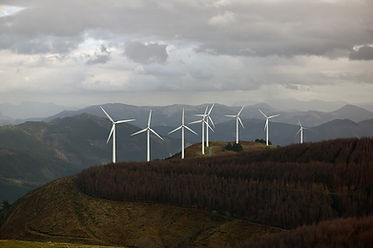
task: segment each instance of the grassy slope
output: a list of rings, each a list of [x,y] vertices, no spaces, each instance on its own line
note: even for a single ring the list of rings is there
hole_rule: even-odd
[[[11,240],[0,240],[0,248],[47,248],[51,247],[56,248],[118,248],[120,247],[108,246],[85,245],[79,244],[64,243],[44,242],[27,241]]]
[[[210,141],[209,143],[209,147],[205,147],[205,155],[203,156],[214,156],[225,155],[240,154],[236,152],[224,150],[224,147],[229,143],[234,143],[230,142]],[[201,143],[197,143],[190,146],[185,149],[185,158],[190,158],[201,157]],[[253,151],[262,150],[266,148],[265,144],[247,141],[239,141],[243,148],[243,151]],[[175,154],[172,158],[180,158],[181,154],[182,153],[177,153],[179,154]],[[269,146],[269,148],[273,148],[276,146]]]
[[[215,213],[196,209],[190,209],[166,205],[147,203],[119,202],[111,201],[89,197],[77,191],[73,182],[74,176],[57,180],[31,192],[16,202],[10,216],[0,230],[0,238],[42,241],[65,242],[108,245],[117,245],[143,247],[211,247],[232,245],[256,235],[273,232],[278,232],[278,230],[265,226],[253,224],[242,220],[226,218]]]

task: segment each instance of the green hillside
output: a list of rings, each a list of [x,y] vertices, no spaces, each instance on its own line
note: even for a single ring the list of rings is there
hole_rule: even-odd
[[[111,125],[106,119],[85,114],[77,116],[58,119],[48,123],[40,122],[28,122],[15,126],[0,126],[0,200],[14,201],[30,190],[57,178],[77,173],[82,169],[94,165],[110,163],[112,154],[112,143],[107,144],[106,141]],[[145,160],[146,141],[145,136],[132,137],[129,135],[139,129],[135,126],[124,124],[117,126],[117,151],[118,161],[138,161]],[[159,139],[152,139],[152,158],[164,158],[177,151],[176,141],[167,138],[161,145]]]

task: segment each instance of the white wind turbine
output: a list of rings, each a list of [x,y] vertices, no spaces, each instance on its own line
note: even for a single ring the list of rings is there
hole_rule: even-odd
[[[241,110],[235,115],[225,115],[226,117],[235,118],[236,120],[236,144],[240,143],[239,142],[239,126],[238,124],[239,122],[244,129],[244,126],[240,118],[240,115],[245,106],[242,106]]]
[[[302,144],[304,140],[304,129],[308,129],[306,128],[304,128],[299,120],[298,119],[298,123],[300,127],[300,128],[297,133],[297,134],[300,133],[300,143]]]
[[[113,139],[113,147],[112,162],[115,163],[116,163],[116,124],[124,123],[134,121],[135,119],[124,120],[114,121],[106,111],[100,106],[100,107],[105,114],[112,123],[112,127],[108,137],[107,142],[108,143],[112,135]]]
[[[266,120],[264,128],[266,131],[266,146],[268,146],[269,132],[269,119],[279,116],[281,114],[271,115],[273,116],[268,116],[265,114],[259,109],[258,109],[261,114],[266,118]]]
[[[180,126],[173,130],[168,133],[170,134],[180,129],[181,129],[182,133],[182,148],[181,152],[182,152],[181,158],[184,159],[184,143],[185,145],[184,138],[184,128],[197,135],[197,133],[190,128],[184,124],[184,109],[183,107],[182,116],[182,122],[181,126]]]
[[[150,127],[151,121],[152,110],[150,110],[148,120],[148,124],[147,128],[141,130],[130,135],[133,136],[137,135],[146,131],[147,133],[147,162],[151,161],[150,160],[150,132],[151,132],[156,135],[156,136],[162,140],[164,140],[163,138]]]
[[[204,148],[205,138],[204,140],[205,136],[204,131],[205,123],[207,126],[207,128],[209,128],[213,131],[210,126],[206,121],[207,112],[208,108],[208,106],[206,106],[205,112],[202,114],[198,114],[194,116],[199,116],[203,118],[200,120],[195,121],[188,123],[190,124],[201,123],[202,125],[201,132],[202,140],[201,145],[202,149],[202,153],[204,156]]]
[[[208,125],[209,124],[209,120],[214,128],[215,128],[214,122],[213,121],[210,115],[213,109],[215,104],[214,103],[208,112],[206,116],[206,121]],[[206,128],[206,146],[209,147],[209,129],[207,124]]]

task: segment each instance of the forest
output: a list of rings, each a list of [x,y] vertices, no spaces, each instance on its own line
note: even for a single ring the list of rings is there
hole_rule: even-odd
[[[360,217],[369,215],[373,213],[373,139],[367,138],[355,139],[340,139],[314,143],[306,143],[252,152],[242,152],[237,155],[221,156],[180,160],[176,159],[152,161],[148,163],[143,162],[123,163],[92,167],[84,170],[77,177],[76,184],[82,191],[91,196],[120,201],[134,201],[163,203],[187,207],[193,207],[210,210],[214,210],[229,216],[243,218],[252,221],[288,229],[340,217]]]

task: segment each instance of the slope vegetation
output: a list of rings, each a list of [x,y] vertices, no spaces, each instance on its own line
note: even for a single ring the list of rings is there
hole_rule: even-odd
[[[138,201],[166,203],[189,207],[195,206],[202,209],[228,212],[234,216],[269,225],[273,225],[285,228],[294,228],[301,225],[339,217],[364,216],[373,213],[373,183],[371,179],[373,175],[373,139],[343,139],[312,144],[294,145],[282,148],[261,150],[244,153],[238,156],[233,155],[217,156],[202,159],[196,158],[182,160],[153,161],[149,163],[124,163],[117,165],[112,165],[93,167],[84,170],[79,174],[77,182],[80,189],[87,194],[102,198],[120,201]]]
[[[52,180],[77,173],[82,169],[95,164],[103,164],[111,162],[111,145],[106,144],[107,136],[111,126],[109,121],[99,117],[84,114],[77,116],[54,120],[48,123],[40,122],[28,122],[15,126],[6,126],[0,127],[0,201],[6,200],[13,201],[30,190]],[[135,126],[125,124],[117,126],[117,150],[118,160],[134,161],[144,160],[145,156],[146,142],[145,137],[130,137],[130,134],[139,129]],[[164,158],[177,151],[175,141],[167,138],[160,147],[158,139],[152,140],[152,158]]]
[[[232,246],[246,238],[270,232],[279,232],[276,229],[261,225],[254,224],[228,216],[220,215],[216,212],[158,204],[113,201],[89,197],[77,190],[74,184],[74,176],[57,180],[31,192],[15,203],[10,214],[0,230],[0,239],[15,239],[93,244],[117,245],[132,247],[214,247],[231,245]]]
[[[373,247],[373,216],[362,218],[353,218],[337,219],[307,226],[303,226],[293,230],[277,234],[265,235],[251,239],[242,243],[237,247],[244,248],[254,247],[258,248],[285,247],[321,248],[330,247],[349,247],[353,248],[360,247]]]

